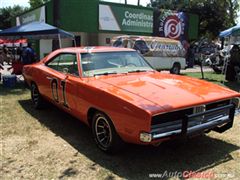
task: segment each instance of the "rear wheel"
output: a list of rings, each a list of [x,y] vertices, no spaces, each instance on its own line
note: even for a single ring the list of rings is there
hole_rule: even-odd
[[[31,97],[33,104],[34,108],[37,109],[41,109],[43,106],[43,101],[42,97],[39,92],[37,85],[34,83],[32,83],[31,86]]]
[[[92,129],[93,135],[97,145],[102,151],[110,153],[115,153],[120,150],[122,146],[124,143],[123,142],[117,133],[113,124],[110,119],[104,113],[98,112],[93,116],[92,123]]]
[[[170,73],[173,74],[180,74],[180,70],[181,68],[180,64],[176,63],[175,62],[173,66],[170,70]]]

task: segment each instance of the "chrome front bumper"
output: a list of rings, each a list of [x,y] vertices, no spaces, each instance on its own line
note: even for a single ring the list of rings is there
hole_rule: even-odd
[[[152,127],[151,134],[151,138],[152,140],[170,137],[179,136],[188,136],[201,133],[208,130],[213,130],[217,132],[221,133],[232,127],[235,113],[235,108],[234,104],[230,104],[224,106],[198,113],[189,115],[187,115],[182,119],[178,121],[172,122],[170,122],[171,120],[168,122],[163,124],[156,125]]]

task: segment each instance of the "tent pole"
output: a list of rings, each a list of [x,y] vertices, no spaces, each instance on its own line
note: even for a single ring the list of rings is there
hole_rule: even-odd
[[[74,37],[74,45],[76,48],[76,39]]]
[[[60,34],[58,34],[59,46],[59,48],[62,48],[62,44]]]

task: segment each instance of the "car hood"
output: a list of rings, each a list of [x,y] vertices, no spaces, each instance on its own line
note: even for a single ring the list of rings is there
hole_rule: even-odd
[[[168,74],[164,74],[157,72],[145,72],[143,73],[136,73],[124,75],[108,76],[100,76],[96,79],[102,83],[92,83],[100,88],[133,104],[140,107],[153,113],[157,113],[174,110],[187,107],[225,99],[235,97],[240,97],[240,94],[227,88],[205,81],[189,77]]]

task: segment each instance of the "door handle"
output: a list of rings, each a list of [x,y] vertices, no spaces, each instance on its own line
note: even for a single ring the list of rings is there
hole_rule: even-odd
[[[49,80],[52,80],[54,78],[50,77],[45,77]]]

